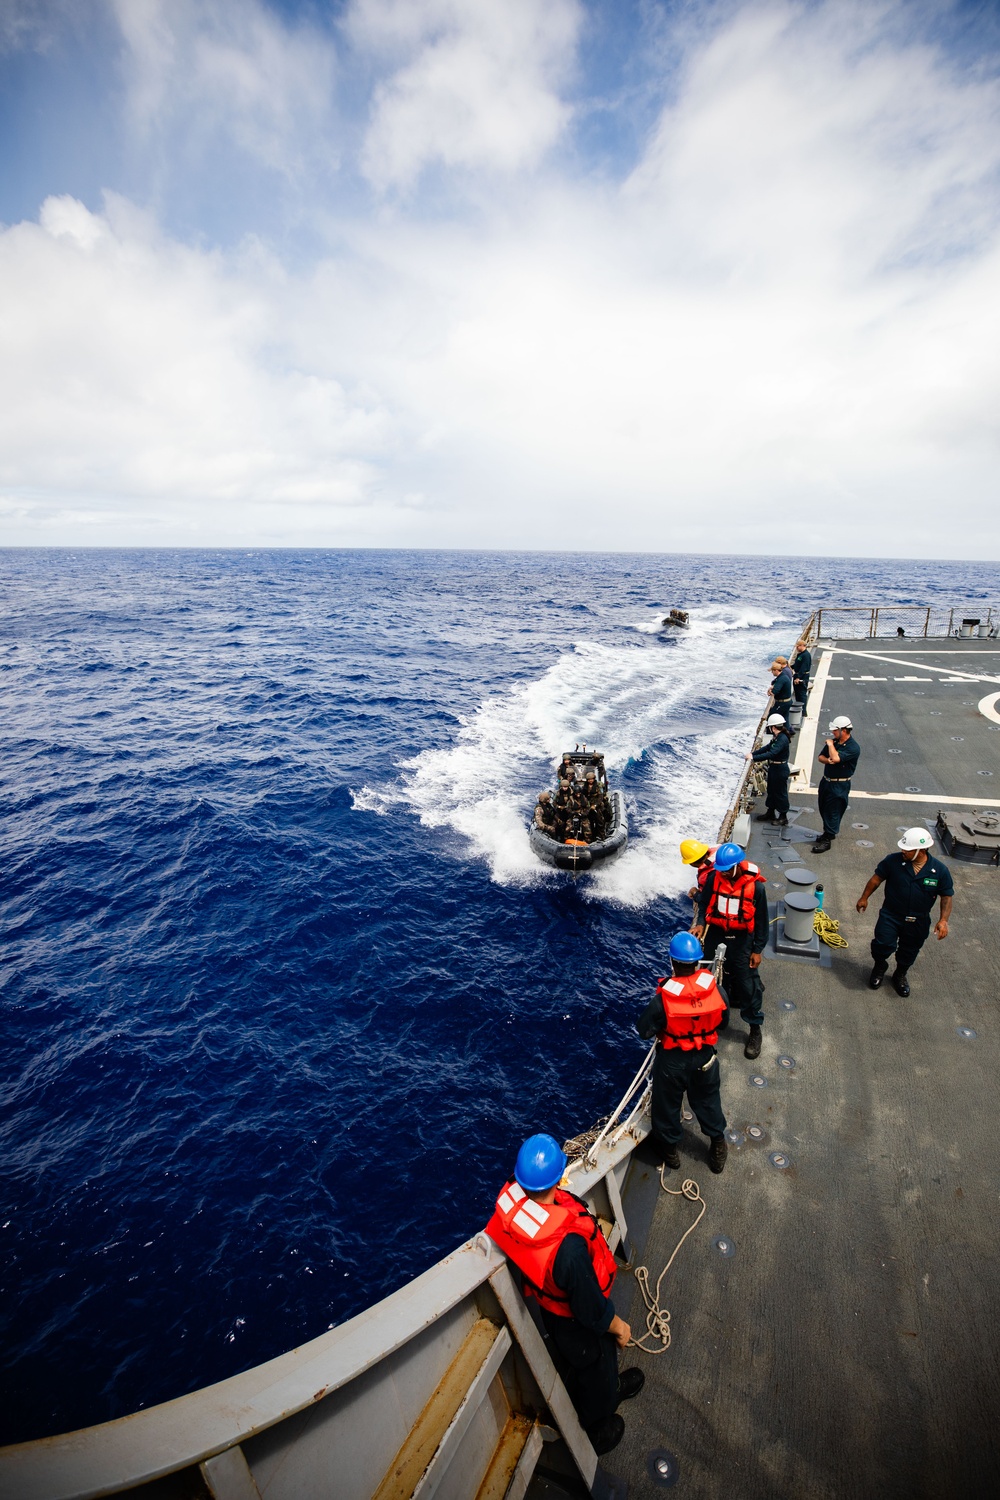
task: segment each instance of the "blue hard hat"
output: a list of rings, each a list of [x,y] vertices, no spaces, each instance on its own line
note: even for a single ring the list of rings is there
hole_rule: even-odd
[[[669,946],[669,955],[671,959],[681,962],[696,962],[703,957],[703,950],[701,942],[692,933],[685,931],[676,934],[671,940]]]
[[[715,855],[714,862],[715,868],[725,872],[732,869],[745,859],[745,851],[735,843],[725,843],[718,848]]]
[[[515,1169],[515,1177],[518,1183],[529,1192],[544,1191],[556,1185],[560,1180],[567,1164],[567,1157],[553,1137],[546,1134],[534,1134],[525,1141],[518,1154]]]

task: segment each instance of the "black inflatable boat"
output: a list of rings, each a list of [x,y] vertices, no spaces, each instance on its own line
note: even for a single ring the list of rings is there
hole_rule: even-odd
[[[582,779],[588,770],[594,770],[598,780],[610,803],[611,813],[608,828],[601,838],[587,841],[581,834],[580,817],[569,817],[562,841],[539,829],[533,821],[529,826],[529,839],[534,852],[546,863],[573,873],[580,873],[617,858],[626,847],[628,835],[626,812],[622,792],[609,788],[602,754],[584,749],[565,753],[557,770],[557,776],[567,761],[576,768],[576,775]]]

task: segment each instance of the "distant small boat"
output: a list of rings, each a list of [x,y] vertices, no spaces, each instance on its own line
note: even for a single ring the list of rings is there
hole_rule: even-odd
[[[678,609],[671,609],[668,615],[662,618],[661,627],[671,627],[685,629],[690,627],[689,613]]]
[[[594,770],[600,785],[610,803],[611,814],[606,832],[601,838],[588,841],[581,836],[580,827],[582,820],[580,813],[571,816],[561,840],[538,828],[533,821],[529,828],[529,839],[534,852],[546,863],[577,874],[614,859],[627,847],[628,830],[624,799],[621,791],[609,789],[603,755],[585,749],[566,752],[557,768],[557,778],[568,760],[574,767],[578,776],[585,778],[587,770]]]

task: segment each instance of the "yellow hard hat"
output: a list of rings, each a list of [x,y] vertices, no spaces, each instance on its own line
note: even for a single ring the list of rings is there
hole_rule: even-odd
[[[710,853],[709,846],[693,839],[686,839],[680,843],[680,853],[683,862],[689,865],[695,863]]]

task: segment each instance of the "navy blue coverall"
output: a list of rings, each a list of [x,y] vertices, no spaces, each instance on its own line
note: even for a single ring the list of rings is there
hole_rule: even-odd
[[[791,668],[785,666],[773,678],[770,691],[773,697],[773,712],[779,714],[787,720],[793,697],[793,684]]]
[[[808,700],[809,684],[812,662],[811,654],[807,649],[796,654],[791,664],[795,700],[801,704],[805,713]]]
[[[876,962],[887,960],[895,952],[897,972],[909,970],[930,932],[931,914],[937,898],[954,896],[954,885],[950,869],[939,860],[929,854],[918,872],[914,872],[913,862],[904,859],[902,853],[891,853],[876,866],[876,873],[885,883],[885,892],[871,944],[872,957]]]
[[[823,821],[823,833],[831,839],[836,838],[849,800],[851,781],[860,756],[860,748],[850,735],[843,744],[837,745],[839,760],[836,764],[824,764],[824,775],[818,786],[818,809]]]
[[[787,815],[790,806],[788,796],[790,739],[787,730],[779,730],[772,737],[771,742],[752,752],[751,759],[757,763],[767,763],[767,777],[766,806],[769,812],[783,818]]]

